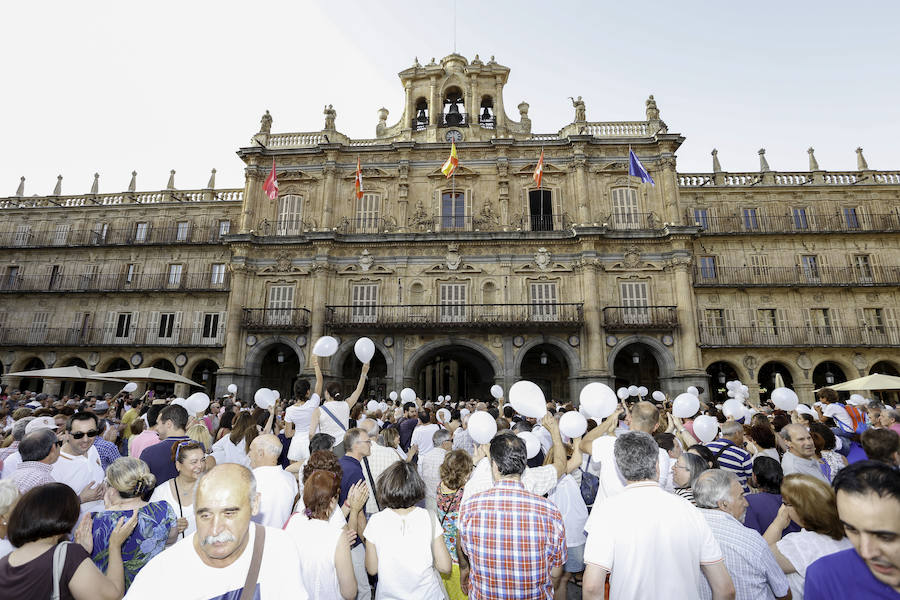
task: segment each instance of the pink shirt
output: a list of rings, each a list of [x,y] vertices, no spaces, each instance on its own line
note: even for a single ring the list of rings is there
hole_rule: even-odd
[[[130,456],[139,458],[144,449],[160,442],[158,434],[156,431],[150,429],[146,429],[142,432],[132,438],[129,451]]]
[[[899,435],[900,435],[900,423],[895,423],[893,424],[888,428],[894,431]]]

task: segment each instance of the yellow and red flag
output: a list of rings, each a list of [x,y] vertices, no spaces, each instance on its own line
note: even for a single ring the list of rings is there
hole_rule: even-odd
[[[275,160],[273,156],[273,163],[271,171],[264,183],[263,187],[267,197],[271,200],[275,200],[278,195],[278,186],[275,163]]]
[[[540,158],[536,166],[535,170],[533,174],[533,179],[540,189],[542,185],[542,178],[544,166],[544,152],[542,148]]]
[[[453,175],[459,164],[455,142],[452,142],[450,155],[449,157],[442,167],[441,170],[448,179]]]
[[[363,187],[360,160],[358,156],[355,184],[356,195],[357,199],[361,199],[363,196]]]

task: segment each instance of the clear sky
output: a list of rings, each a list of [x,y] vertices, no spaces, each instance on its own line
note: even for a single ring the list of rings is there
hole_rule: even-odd
[[[418,58],[423,63],[453,52],[454,0],[384,1],[167,1],[49,1],[0,3],[0,54],[3,58],[3,92],[0,101],[0,196],[12,195],[24,174],[27,194],[48,194],[62,173],[64,193],[88,193],[94,172],[100,172],[100,192],[125,191],[132,170],[138,171],[138,190],[164,189],[170,169],[175,169],[178,189],[204,188],[212,167],[218,168],[217,187],[243,186],[242,163],[234,154],[258,129],[263,111],[272,111],[275,132],[320,130],[324,103],[335,105],[338,129],[354,138],[374,137],[378,107],[390,109],[389,125],[401,117],[403,92],[396,74]],[[512,70],[505,91],[506,114],[518,119],[517,103],[528,100],[535,133],[554,133],[574,118],[569,96],[583,95],[590,121],[644,119],[644,99],[652,93],[670,130],[688,138],[677,155],[679,172],[711,171],[710,150],[715,146],[726,171],[758,171],[758,149],[765,146],[773,170],[807,170],[807,148],[812,145],[823,170],[855,170],[855,147],[862,146],[871,169],[900,169],[896,141],[900,133],[900,35],[897,31],[900,3],[892,1],[672,2],[550,2],[457,0],[456,49],[467,58],[494,56]]]

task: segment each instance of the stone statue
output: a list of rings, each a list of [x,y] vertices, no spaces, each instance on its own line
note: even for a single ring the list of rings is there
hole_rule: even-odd
[[[646,101],[646,117],[648,121],[659,120],[659,116],[660,114],[655,100],[652,93]]]
[[[383,136],[387,127],[387,118],[389,113],[388,109],[383,107],[379,109],[378,114],[379,121],[376,127],[376,136],[379,137]]]
[[[325,106],[323,113],[325,116],[325,130],[334,130],[335,126],[336,112],[331,104]]]
[[[412,226],[420,231],[424,231],[431,227],[431,220],[426,211],[421,199],[417,201],[415,212],[409,220]]]
[[[259,133],[266,134],[271,134],[272,118],[268,109],[265,113],[261,119],[261,125]]]
[[[586,108],[581,96],[579,96],[576,98],[569,97],[575,109],[575,122],[586,122]]]
[[[475,219],[475,224],[480,228],[486,228],[496,226],[498,222],[498,217],[491,202],[485,202],[482,206],[479,217]]]
[[[655,212],[651,211],[648,215],[648,225],[652,230],[656,230],[662,228],[663,223],[659,216]]]
[[[527,102],[523,101],[518,105],[518,109],[520,114],[520,122],[525,132],[528,133],[531,131],[531,120],[528,113],[530,106]]]

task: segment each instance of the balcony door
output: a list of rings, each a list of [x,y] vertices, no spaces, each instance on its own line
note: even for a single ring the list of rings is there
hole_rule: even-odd
[[[378,284],[370,284],[354,284],[351,289],[351,320],[355,323],[374,323],[377,319],[378,289]]]
[[[529,206],[532,231],[551,231],[554,229],[553,224],[553,218],[552,195],[550,190],[532,190],[528,192],[529,198]]]
[[[290,285],[274,285],[269,288],[269,293],[265,319],[266,325],[290,325],[294,298],[294,286]]]
[[[612,190],[613,226],[617,229],[639,229],[641,225],[638,210],[637,194],[635,189],[631,188],[617,188]]]
[[[462,191],[451,192],[446,190],[442,195],[441,210],[441,226],[443,230],[465,229],[466,209],[465,193]]]
[[[377,194],[367,193],[357,200],[356,221],[356,231],[360,233],[377,233],[379,229],[380,207],[380,203],[381,197]]]
[[[462,283],[442,283],[439,288],[440,294],[440,320],[443,322],[458,322],[466,320],[467,316],[466,303],[466,284]]]
[[[545,321],[555,321],[558,317],[558,309],[557,286],[555,282],[530,283],[531,303],[531,316],[532,320]]]
[[[276,235],[281,236],[288,236],[299,235],[302,230],[302,211],[303,197],[299,195],[293,195],[289,194],[279,198],[278,212],[276,224]]]
[[[620,282],[620,289],[623,321],[627,325],[647,325],[650,321],[650,316],[648,306],[648,291],[646,282]]]

